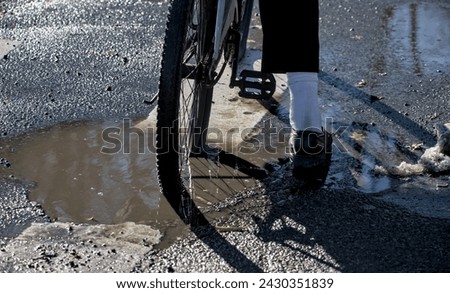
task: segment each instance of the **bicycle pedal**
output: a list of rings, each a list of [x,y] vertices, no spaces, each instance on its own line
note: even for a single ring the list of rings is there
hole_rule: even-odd
[[[238,80],[236,85],[240,88],[239,96],[244,98],[259,99],[268,99],[272,97],[275,91],[276,85],[276,81],[274,77],[271,73],[265,73],[257,71],[243,70],[240,75],[240,79]]]

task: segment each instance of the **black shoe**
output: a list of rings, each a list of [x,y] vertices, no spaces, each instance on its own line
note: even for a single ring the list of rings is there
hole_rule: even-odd
[[[291,159],[293,163],[293,176],[299,180],[304,180],[308,182],[324,183],[328,174],[331,161],[332,149],[332,135],[324,130],[322,132],[318,132],[307,130],[302,131],[293,131],[290,138],[291,154]]]

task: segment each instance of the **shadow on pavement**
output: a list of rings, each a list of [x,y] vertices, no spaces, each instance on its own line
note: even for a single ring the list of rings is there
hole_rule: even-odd
[[[368,196],[344,191],[330,192],[322,190],[317,192],[300,191],[295,194],[292,200],[283,205],[273,205],[270,214],[263,219],[255,217],[259,227],[259,232],[257,236],[267,242],[274,242],[290,248],[331,268],[344,272],[377,272],[381,273],[396,272],[450,272],[450,255],[448,251],[448,245],[450,241],[450,220],[426,218]],[[317,245],[321,246],[327,255],[332,257],[337,265],[310,254],[311,248]],[[273,229],[275,223],[278,223],[277,229]],[[272,197],[271,202],[279,200]]]
[[[190,230],[194,234],[232,267],[237,271],[243,273],[249,272],[260,273],[264,271],[259,267],[246,256],[230,243],[218,232],[216,228],[199,208],[201,205],[197,200],[193,200],[188,193],[184,199],[188,201],[186,205],[191,207],[191,216],[188,220],[190,224]],[[236,175],[230,176],[226,175],[222,177],[216,175],[214,179],[210,177],[209,170],[210,172],[209,163],[207,158],[195,158],[191,159],[192,168],[194,173],[192,178],[196,187],[203,187],[201,182],[207,180],[221,190],[222,197],[231,192],[235,192],[234,187],[227,182],[227,180],[240,180],[243,176],[247,178],[262,179],[267,176],[266,172],[262,169],[243,159],[229,153],[221,152],[220,156],[220,165],[234,169],[238,165],[240,175]],[[181,209],[179,209],[181,203],[179,197],[166,197],[169,203],[181,219],[186,220],[186,216]],[[221,200],[217,198],[208,198],[211,200]],[[229,173],[225,168],[220,168],[226,172]],[[208,196],[205,192],[202,197]]]
[[[352,85],[329,73],[321,71],[319,74],[319,79],[349,95],[351,97],[364,103],[381,114],[389,118],[404,129],[404,130],[409,132],[413,136],[424,141],[431,146],[435,145],[435,140],[434,136],[410,119],[406,117],[393,108],[379,101],[378,97],[370,95]]]

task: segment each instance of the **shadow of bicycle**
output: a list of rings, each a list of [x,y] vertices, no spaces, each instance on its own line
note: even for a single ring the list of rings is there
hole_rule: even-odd
[[[446,218],[431,218],[379,199],[380,194],[364,194],[349,186],[340,189],[322,188],[313,190],[295,186],[287,171],[279,170],[274,172],[252,163],[250,158],[229,153],[222,153],[222,161],[212,162],[205,159],[198,159],[194,166],[195,174],[193,178],[197,183],[197,189],[204,193],[193,201],[198,225],[192,225],[191,231],[237,272],[265,272],[269,271],[300,272],[450,272],[448,246],[450,242],[450,221]],[[229,233],[242,233],[231,230],[227,232],[220,231],[215,222],[220,218],[226,218],[230,215],[256,227],[250,233],[265,245],[274,245],[278,248],[271,251],[270,261],[256,261],[250,252],[251,248],[239,249],[228,240]],[[410,129],[415,135],[420,127],[406,117],[399,117],[395,111],[387,111],[386,106],[379,103],[371,103],[369,96],[329,74],[321,73],[323,80],[359,99],[368,100],[367,105],[387,115],[397,115],[395,118],[401,126]],[[243,190],[251,189],[257,181],[264,192],[256,192],[251,199],[226,206],[213,212],[205,212],[202,207],[213,206],[235,196]],[[448,190],[442,189],[433,192],[430,196],[443,202],[444,206],[448,204]],[[407,197],[411,191],[406,187],[388,191],[399,197]],[[265,202],[264,214],[258,205],[252,206],[251,201]],[[431,144],[432,135],[421,131],[421,137],[426,137]],[[284,264],[283,258],[294,259],[296,263]],[[431,192],[428,190],[415,188],[414,193]],[[278,101],[272,100],[268,104],[273,110],[273,104]],[[273,263],[276,259],[280,262],[274,267]]]

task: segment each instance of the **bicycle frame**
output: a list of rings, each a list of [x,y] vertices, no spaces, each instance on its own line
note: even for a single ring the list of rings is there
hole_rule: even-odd
[[[224,42],[227,36],[228,31],[234,21],[237,21],[239,16],[239,6],[238,0],[218,0],[216,20],[214,39],[214,43],[213,62],[215,63],[220,57],[221,50],[221,46]]]
[[[275,90],[275,80],[272,74],[246,70],[242,71],[239,78],[237,76],[238,73],[240,33],[239,28],[232,30],[234,24],[239,26],[245,11],[242,10],[247,6],[245,0],[217,0],[217,9],[212,59],[212,64],[218,64],[224,49],[220,46],[224,46],[228,43],[230,37],[229,33],[237,33],[237,37],[233,41],[235,46],[233,54],[230,60],[232,69],[229,87],[240,87],[239,95],[242,97],[257,99],[267,99],[271,97]],[[218,75],[219,77],[222,75],[224,66]],[[217,78],[212,80],[218,80]]]

